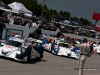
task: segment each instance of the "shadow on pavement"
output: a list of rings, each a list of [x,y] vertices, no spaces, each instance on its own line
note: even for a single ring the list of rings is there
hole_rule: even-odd
[[[25,63],[24,63],[20,61],[15,60],[11,58],[4,57],[0,56],[0,59],[2,59],[10,61],[19,63],[24,64],[35,64],[39,62],[46,62],[48,60],[40,59],[34,59],[29,61]]]

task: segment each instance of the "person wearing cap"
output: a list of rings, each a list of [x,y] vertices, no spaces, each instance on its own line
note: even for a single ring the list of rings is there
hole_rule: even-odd
[[[85,38],[84,37],[83,42],[82,44],[77,44],[74,46],[80,49],[80,56],[78,64],[79,75],[83,75],[83,71],[86,60],[88,56],[88,54],[90,51],[90,45],[86,42],[88,42],[87,38]]]

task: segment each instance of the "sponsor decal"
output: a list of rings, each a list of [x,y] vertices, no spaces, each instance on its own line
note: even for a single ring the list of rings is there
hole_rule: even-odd
[[[7,45],[6,46],[7,50],[8,48],[11,49],[15,47],[8,45]]]
[[[9,38],[10,37],[14,37],[15,35],[19,35],[23,36],[23,30],[20,30],[7,28],[6,30],[5,39]]]
[[[7,44],[3,50],[3,52],[8,52],[15,47],[8,45]]]
[[[23,40],[22,40],[18,38],[10,38],[9,40],[17,41],[23,43]]]
[[[58,49],[59,48],[58,45],[55,45],[54,48]]]

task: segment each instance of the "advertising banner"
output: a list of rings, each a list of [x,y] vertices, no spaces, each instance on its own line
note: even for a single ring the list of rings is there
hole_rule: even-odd
[[[8,28],[6,30],[5,39],[9,38],[10,37],[14,37],[15,35],[19,35],[23,36],[23,30],[14,29]]]

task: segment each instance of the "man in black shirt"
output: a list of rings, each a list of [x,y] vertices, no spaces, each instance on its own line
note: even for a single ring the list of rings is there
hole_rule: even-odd
[[[60,29],[57,33],[57,38],[60,38],[62,35],[64,37],[63,33],[62,33]]]
[[[40,34],[41,35],[42,35],[42,31],[40,26],[35,30],[36,32],[36,34],[39,39]]]

